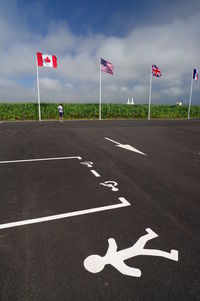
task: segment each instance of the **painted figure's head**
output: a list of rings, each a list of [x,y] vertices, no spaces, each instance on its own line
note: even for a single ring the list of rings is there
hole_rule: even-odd
[[[104,258],[98,255],[92,255],[88,257],[84,260],[84,265],[85,269],[92,273],[98,273],[102,271],[105,265],[105,264],[103,259]]]

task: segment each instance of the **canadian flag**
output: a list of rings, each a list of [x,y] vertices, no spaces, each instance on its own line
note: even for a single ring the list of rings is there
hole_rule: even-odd
[[[38,66],[49,67],[53,68],[57,68],[57,57],[54,55],[42,54],[44,53],[37,52],[37,58]]]

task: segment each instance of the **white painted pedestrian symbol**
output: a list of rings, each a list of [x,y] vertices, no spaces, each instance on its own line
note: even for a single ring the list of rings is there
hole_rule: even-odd
[[[80,162],[80,164],[84,165],[90,168],[91,167],[93,166],[93,162],[89,161],[84,161],[86,162]]]
[[[100,185],[106,186],[110,188],[111,188],[112,191],[118,191],[119,189],[115,187],[118,185],[117,182],[113,181],[107,181],[103,183],[100,183]]]
[[[135,244],[129,248],[123,250],[117,251],[117,245],[115,239],[113,238],[108,239],[109,246],[107,252],[105,256],[91,255],[84,260],[84,265],[85,269],[92,273],[96,273],[100,272],[104,269],[105,265],[110,264],[115,268],[121,273],[125,275],[136,277],[141,277],[141,269],[131,267],[125,264],[124,261],[133,257],[141,255],[152,256],[157,256],[166,258],[171,260],[178,261],[178,251],[172,249],[169,253],[164,251],[153,249],[144,249],[145,244],[150,240],[159,236],[154,232],[154,231],[147,227],[146,231],[148,233],[139,238]]]

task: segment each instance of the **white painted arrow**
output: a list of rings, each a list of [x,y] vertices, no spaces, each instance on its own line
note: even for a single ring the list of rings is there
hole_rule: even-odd
[[[122,144],[111,139],[106,137],[104,137],[105,139],[110,141],[116,144],[117,147],[123,148],[128,150],[131,151],[138,153],[142,155],[146,155],[146,154],[133,147],[130,145],[126,144]]]

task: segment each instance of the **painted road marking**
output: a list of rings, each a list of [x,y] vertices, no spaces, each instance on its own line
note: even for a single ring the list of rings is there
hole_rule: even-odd
[[[117,147],[123,148],[128,150],[131,151],[141,154],[146,156],[146,154],[133,147],[130,145],[126,144],[122,144],[111,139],[106,137],[104,137],[105,139],[112,142],[116,144]]]
[[[43,217],[32,219],[14,222],[2,224],[0,224],[0,229],[4,229],[9,228],[21,226],[38,223],[44,222],[61,219],[67,218],[69,217],[83,215],[97,212],[102,211],[110,210],[123,207],[129,206],[131,205],[124,197],[120,197],[118,198],[120,202],[120,203],[113,205],[111,205],[99,207],[77,211],[72,212],[68,213],[61,214]]]
[[[115,187],[119,184],[117,182],[113,181],[107,181],[103,183],[101,183],[99,184],[110,188],[111,188],[112,191],[118,191],[119,189]]]
[[[0,164],[4,164],[17,163],[35,162],[44,161],[62,160],[73,159],[77,159],[81,160],[83,159],[79,156],[74,156],[72,157],[65,157],[49,158],[44,158],[32,159],[18,160],[4,161],[0,161]]]
[[[134,245],[129,248],[118,251],[116,242],[114,238],[107,239],[109,244],[108,249],[105,256],[93,255],[88,256],[84,261],[84,265],[85,269],[92,273],[98,273],[102,271],[107,264],[111,265],[121,273],[128,276],[140,277],[142,273],[140,269],[131,267],[124,263],[124,261],[133,257],[141,255],[150,256],[157,256],[166,258],[171,260],[178,261],[178,250],[172,250],[169,252],[167,252],[155,249],[144,249],[145,244],[150,240],[159,236],[153,231],[149,228],[146,229],[147,234],[140,237]]]
[[[91,170],[92,173],[97,177],[101,177],[100,174],[98,174],[95,170]]]
[[[93,167],[93,162],[89,161],[84,161],[86,162],[80,162],[80,164],[84,165],[90,168],[91,167]]]

